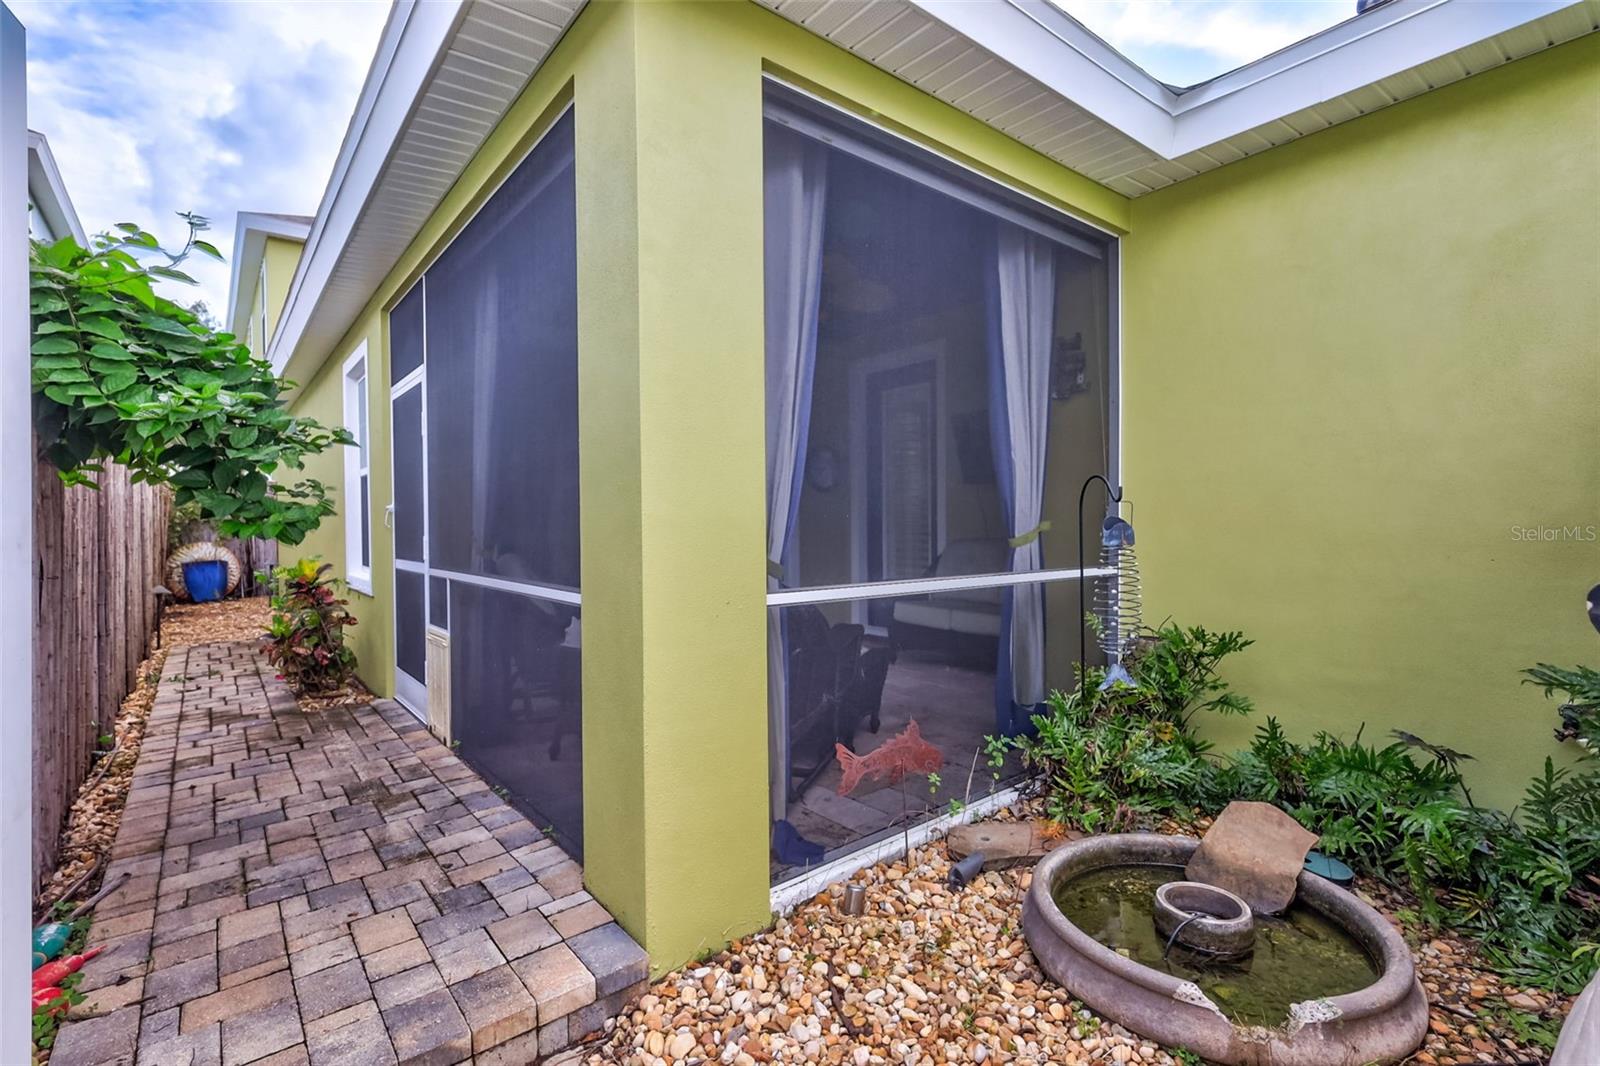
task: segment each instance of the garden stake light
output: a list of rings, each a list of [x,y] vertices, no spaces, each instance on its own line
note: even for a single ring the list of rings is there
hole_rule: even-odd
[[[843,913],[848,916],[860,916],[864,914],[866,902],[866,890],[864,886],[859,884],[849,884],[845,886],[842,904]]]

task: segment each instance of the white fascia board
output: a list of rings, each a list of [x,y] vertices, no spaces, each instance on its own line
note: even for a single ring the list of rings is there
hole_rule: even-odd
[[[397,0],[379,41],[379,46],[317,213],[267,352],[275,372],[281,376],[295,353],[327,285],[432,72],[445,53],[465,8],[464,0]]]
[[[299,222],[276,215],[254,212],[238,212],[233,246],[228,308],[224,319],[225,327],[238,338],[244,336],[245,324],[242,317],[249,313],[255,286],[260,276],[260,265],[264,256],[267,236],[274,236],[304,242],[311,228],[309,223]]]
[[[1182,155],[1340,96],[1573,6],[1583,0],[1394,0],[1185,92],[1177,98],[1174,155]]]
[[[1005,0],[999,3],[975,3],[970,0],[908,0],[909,4],[958,33],[1001,60],[1154,152],[1168,156],[1173,142],[1175,93],[1122,56],[1080,23],[1044,0]]]
[[[60,236],[71,235],[80,246],[87,246],[88,238],[71,200],[45,136],[39,132],[30,130],[27,135],[28,149],[28,195],[53,234]]]
[[[1175,90],[1154,79],[1048,0],[1004,0],[998,3],[974,3],[969,0],[905,0],[1001,60],[1165,159],[1177,158],[1584,2],[1580,0],[1392,0],[1270,55],[1190,89]]]

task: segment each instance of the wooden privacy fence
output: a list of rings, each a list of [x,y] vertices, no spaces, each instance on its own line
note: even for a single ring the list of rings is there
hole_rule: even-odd
[[[151,588],[162,583],[171,493],[163,487],[133,483],[126,468],[109,464],[98,489],[63,486],[52,465],[42,462],[37,466],[34,516],[36,600],[33,772],[34,820],[32,856],[35,888],[55,869],[62,823],[89,769],[99,735],[110,733],[121,703],[136,684],[139,664],[148,653],[156,623],[156,601]]]

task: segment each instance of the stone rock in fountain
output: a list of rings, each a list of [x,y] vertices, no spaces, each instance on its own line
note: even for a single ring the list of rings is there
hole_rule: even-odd
[[[1294,899],[1297,881],[1304,867],[1305,856],[1320,837],[1303,828],[1286,813],[1268,803],[1236,801],[1229,804],[1206,833],[1184,870],[1187,879],[1218,886],[1242,898],[1254,913],[1274,915],[1283,913]]]

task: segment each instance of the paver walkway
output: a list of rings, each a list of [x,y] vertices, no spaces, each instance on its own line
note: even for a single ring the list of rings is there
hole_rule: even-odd
[[[523,1064],[554,1055],[599,1026],[644,989],[648,958],[582,886],[579,865],[499,797],[405,710],[392,702],[305,713],[249,644],[220,644],[173,649],[164,669],[107,876],[130,878],[98,907],[89,942],[106,950],[83,969],[86,996],[57,1037],[52,1066],[259,1064]]]

